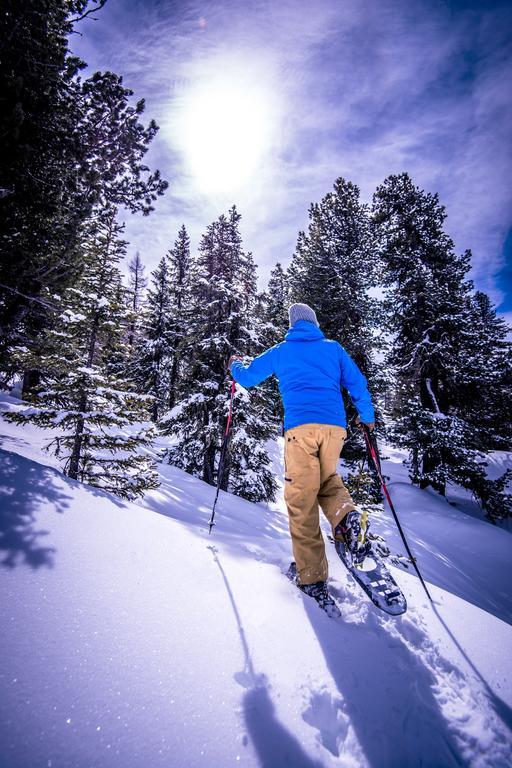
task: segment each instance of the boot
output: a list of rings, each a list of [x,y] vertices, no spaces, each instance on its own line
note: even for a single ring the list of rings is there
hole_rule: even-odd
[[[334,538],[338,540],[342,540],[351,556],[354,565],[360,565],[371,551],[371,545],[367,535],[369,528],[368,514],[356,508],[347,514],[334,530]]]
[[[287,575],[290,579],[295,582],[299,589],[307,595],[313,598],[318,604],[327,614],[331,618],[341,618],[341,613],[336,603],[329,593],[325,581],[319,581],[312,584],[304,585],[299,584],[297,575],[295,562],[291,562]]]
[[[318,604],[327,614],[331,618],[338,618],[342,615],[334,600],[329,593],[325,581],[320,581],[315,583],[307,585],[298,585],[300,590],[315,600]]]

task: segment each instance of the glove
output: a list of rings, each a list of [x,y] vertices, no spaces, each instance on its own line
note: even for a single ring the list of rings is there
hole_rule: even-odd
[[[375,426],[375,422],[362,422],[360,417],[361,416],[357,415],[355,421],[356,425],[361,426],[362,429],[362,425],[366,426],[371,433],[374,430]]]
[[[232,363],[236,360],[242,360],[242,357],[238,355],[231,355],[231,356],[229,359],[228,366],[228,370],[232,369],[231,368]]]

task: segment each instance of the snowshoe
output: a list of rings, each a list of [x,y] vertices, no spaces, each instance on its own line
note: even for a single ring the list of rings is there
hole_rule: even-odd
[[[356,565],[342,540],[334,540],[335,548],[341,560],[354,579],[378,608],[391,615],[399,615],[405,613],[407,606],[406,599],[397,583],[379,555],[371,549],[371,544],[368,540],[369,551],[361,562]]]
[[[341,613],[336,603],[329,593],[325,581],[321,581],[307,585],[299,585],[296,568],[296,563],[292,561],[287,573],[287,577],[296,584],[303,593],[313,598],[318,604],[323,611],[331,618],[341,618]]]

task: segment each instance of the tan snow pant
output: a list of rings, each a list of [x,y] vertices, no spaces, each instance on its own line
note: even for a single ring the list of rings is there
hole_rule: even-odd
[[[339,458],[347,433],[343,427],[319,424],[306,424],[285,431],[285,479],[284,496],[288,511],[293,551],[300,583],[304,585],[328,579],[328,567],[319,519],[319,504],[333,529],[355,506],[345,486],[336,471]]]

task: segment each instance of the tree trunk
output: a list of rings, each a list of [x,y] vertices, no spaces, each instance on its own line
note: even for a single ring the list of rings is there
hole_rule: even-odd
[[[429,375],[425,375],[420,382],[420,399],[423,407],[435,414],[441,414],[439,406],[437,390],[439,385],[436,372],[429,373]],[[422,455],[422,468],[423,474],[431,474],[437,469],[442,460],[440,456],[435,455],[427,448]],[[420,481],[420,488],[425,488],[430,485],[444,497],[446,493],[446,486],[445,482],[431,482],[428,480],[424,479]]]
[[[135,320],[137,309],[138,298],[139,282],[139,276],[138,271],[136,268],[135,273],[134,291],[132,303],[132,308],[133,316],[129,328],[128,345],[131,349],[134,343],[135,329]]]
[[[178,356],[176,351],[173,356],[173,360],[171,370],[170,380],[169,387],[169,398],[168,400],[170,408],[173,408],[176,402],[176,385],[177,381],[178,361]]]
[[[439,464],[439,458],[432,455],[429,451],[425,451],[422,460],[422,466],[423,474],[429,474],[435,471]],[[444,497],[446,493],[446,482],[431,482],[423,478],[420,482],[420,488],[424,489],[430,485],[439,493]]]
[[[151,418],[155,425],[158,421],[159,413],[159,402],[160,380],[160,376],[161,358],[157,358],[155,361],[156,367],[156,373],[155,371],[153,390],[154,396],[154,400],[153,404],[151,408]]]
[[[22,392],[22,398],[25,399],[30,396],[30,392],[33,388],[37,387],[40,381],[41,377],[41,372],[36,369],[25,370],[23,377]]]
[[[203,480],[211,485],[215,485],[214,469],[215,455],[215,445],[208,445],[205,450],[203,457]]]
[[[67,473],[70,478],[77,480],[79,471],[83,439],[84,421],[82,417],[79,417],[75,431],[72,453],[70,459],[69,468]]]
[[[78,480],[84,437],[84,431],[85,421],[83,416],[79,416],[76,425],[72,452],[70,459],[69,468],[67,474],[73,479]],[[97,334],[99,321],[97,313],[92,326],[88,352],[87,365],[89,368],[93,365],[96,347]],[[82,391],[79,403],[79,409],[82,414],[86,411],[88,402],[86,392]]]

